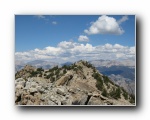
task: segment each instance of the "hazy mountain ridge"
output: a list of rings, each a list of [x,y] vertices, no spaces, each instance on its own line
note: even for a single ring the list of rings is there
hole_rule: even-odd
[[[26,66],[24,65],[29,65],[34,66],[38,68],[39,67],[43,67],[41,68],[47,69],[51,68],[57,65],[60,66],[66,65],[70,65],[74,62],[71,62],[67,61],[69,62],[59,63],[46,60],[37,60],[25,62],[17,60],[15,62],[15,69],[16,67],[15,71],[18,71],[22,69],[22,67]],[[132,60],[124,60],[120,61],[114,60],[93,60],[88,62],[90,63],[96,67],[100,67],[105,66],[105,67],[118,66],[127,66],[133,68],[135,67],[135,62]]]
[[[135,61],[133,60],[104,60],[100,59],[102,60],[96,60],[88,61],[96,67],[101,67],[99,66],[103,67],[102,66],[108,67],[115,66],[122,66],[135,67]]]
[[[122,87],[127,91],[132,94],[135,94],[135,69],[134,67],[122,66],[115,66],[107,67],[103,66],[101,67],[96,67],[99,71],[100,72],[105,75],[106,75],[114,82],[118,85]]]
[[[37,68],[30,66],[26,65],[25,68],[17,72],[15,76],[16,80],[15,81],[15,98],[16,96],[15,103],[18,105],[131,105],[134,101],[134,97],[129,95],[124,89],[115,84],[106,76],[102,75],[99,71],[95,69],[95,67],[91,64],[85,61],[78,61],[80,62],[75,62],[74,64],[67,66],[65,65],[61,67],[55,66],[54,68],[47,70],[45,70],[41,68]]]
[[[129,78],[124,78],[124,77],[120,75],[116,75],[112,74],[108,76],[114,83],[124,88],[128,93],[136,95],[135,94],[135,80],[127,79]]]
[[[29,65],[33,66],[37,68],[42,67],[44,69],[49,69],[57,65],[58,65],[60,64],[55,62],[43,60],[35,60],[33,61],[25,62],[19,61],[15,61],[15,72],[19,71],[20,70],[27,65]]]

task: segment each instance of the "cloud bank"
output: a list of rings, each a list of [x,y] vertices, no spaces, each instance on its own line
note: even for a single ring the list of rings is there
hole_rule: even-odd
[[[79,42],[89,42],[89,38],[87,37],[88,36],[80,35],[78,39]]]
[[[126,21],[127,19],[128,21],[128,17],[127,16],[123,16],[120,20],[117,21],[115,18],[104,15],[103,15],[98,18],[99,19],[94,22],[92,22],[90,27],[88,28],[90,29],[85,29],[84,32],[89,35],[96,34],[109,34],[120,35],[124,33],[124,31],[120,26],[121,23]]]
[[[106,59],[114,60],[117,59],[135,59],[135,47],[133,46],[134,47],[123,46],[119,44],[111,45],[113,44],[108,44],[108,43],[104,45],[93,46],[90,44],[82,44],[74,42],[61,41],[56,47],[49,46],[44,48],[45,49],[40,49],[36,48],[36,49],[24,52],[16,52],[15,55],[16,60],[28,61],[37,60],[46,60],[58,62],[72,61],[73,62],[81,59],[86,60]]]

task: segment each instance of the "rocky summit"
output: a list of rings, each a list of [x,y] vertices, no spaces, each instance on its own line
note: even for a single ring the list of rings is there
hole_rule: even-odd
[[[56,66],[50,69],[46,70],[45,70],[41,68],[35,68],[31,66],[27,65],[21,70],[16,73],[15,76],[15,104],[18,105],[50,105],[54,106],[59,105],[110,105],[133,105],[135,104],[135,100],[134,96],[130,94],[123,88],[115,84],[106,76],[100,73],[99,72],[96,68],[89,63],[81,60],[70,65],[65,65],[61,67]]]

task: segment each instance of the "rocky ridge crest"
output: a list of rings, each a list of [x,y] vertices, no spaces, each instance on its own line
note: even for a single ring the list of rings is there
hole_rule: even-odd
[[[91,64],[85,61],[79,61],[69,66],[64,65],[63,67],[59,68],[56,65],[53,69],[45,70],[41,68],[37,68],[37,69],[31,66],[25,66],[25,68],[17,72],[15,76],[16,77],[15,84],[15,104],[18,105],[134,105],[134,97],[130,95],[122,88],[121,88],[113,83],[108,77],[103,75],[96,70]]]

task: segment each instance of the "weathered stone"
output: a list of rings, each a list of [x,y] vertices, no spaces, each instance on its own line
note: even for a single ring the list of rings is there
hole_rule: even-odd
[[[40,100],[36,100],[34,103],[34,105],[40,105]]]
[[[44,88],[40,88],[42,89],[38,89],[39,92],[44,93],[45,89],[44,91]]]
[[[57,80],[55,84],[56,84],[56,86],[64,85],[66,81],[67,82],[69,79],[69,77],[67,76],[63,76],[58,80]]]
[[[59,87],[61,88],[57,88],[57,93],[61,95],[66,95],[66,89],[63,87]]]
[[[62,102],[64,106],[65,105],[72,105],[72,100],[70,99],[67,100]]]
[[[21,81],[20,80],[18,81],[17,80],[15,81],[15,86],[17,86],[17,85],[22,85],[24,87],[25,86],[25,80],[24,79],[21,79]],[[19,78],[20,79],[20,78]]]
[[[71,96],[68,92],[65,97],[67,98],[65,99],[69,99],[70,95]]]
[[[36,82],[31,82],[31,87],[36,88],[38,85]]]
[[[30,93],[34,93],[37,92],[37,89],[35,88],[31,88],[29,89]]]
[[[101,95],[100,94],[100,98],[103,100],[107,100],[108,98]]]
[[[62,105],[67,105],[67,100],[64,100],[62,101],[61,102]]]
[[[77,91],[80,91],[80,88],[77,88]]]
[[[22,105],[26,105],[28,101],[27,99],[22,99],[21,102]]]
[[[27,105],[34,105],[33,101],[32,103],[31,101],[32,100],[28,100]]]
[[[94,91],[92,96],[97,97],[101,96],[99,95],[101,94],[96,91]]]
[[[15,95],[18,99],[19,96],[20,98],[23,92],[23,89],[16,89],[15,94]]]
[[[104,105],[104,102],[99,98],[95,97],[91,97],[88,102],[88,105]]]
[[[72,96],[72,101],[73,99],[72,104],[75,105],[85,105],[86,102],[88,97],[85,93],[81,92],[78,93],[73,95]]]
[[[39,92],[42,88],[42,86],[38,86],[36,87]]]
[[[52,101],[56,101],[56,99],[53,95],[48,98]]]
[[[19,84],[16,86],[16,89],[23,89],[25,87]]]
[[[58,105],[56,103],[50,100],[49,99],[47,105]]]
[[[61,101],[57,101],[57,104],[60,105],[61,105]]]
[[[40,99],[43,101],[46,99],[46,95],[44,94],[42,94]]]
[[[21,84],[23,86],[25,86],[26,81],[25,83],[25,81],[22,81],[18,83]]]
[[[36,96],[34,97],[41,98],[41,93],[38,92],[33,95]]]
[[[31,82],[27,81],[25,85],[25,88],[28,89],[31,87]]]
[[[21,81],[26,81],[22,78],[19,78],[14,81],[20,82]]]
[[[70,88],[69,91],[70,92],[74,94],[77,93],[77,89],[75,88]]]
[[[92,93],[88,93],[88,96],[92,96],[94,94]]]

